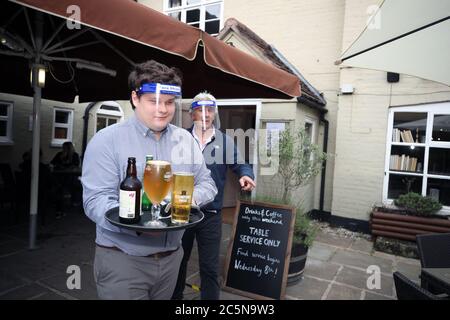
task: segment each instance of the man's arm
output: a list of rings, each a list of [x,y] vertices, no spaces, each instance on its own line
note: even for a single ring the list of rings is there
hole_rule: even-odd
[[[227,154],[226,160],[229,168],[240,178],[246,176],[253,180],[254,180],[254,175],[253,170],[251,165],[247,164],[241,155],[238,149],[236,144],[234,142],[230,137],[225,135],[226,146],[226,150],[233,150],[233,163],[228,163],[230,158]]]

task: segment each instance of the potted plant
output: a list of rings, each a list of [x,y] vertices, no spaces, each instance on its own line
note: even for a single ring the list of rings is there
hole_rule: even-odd
[[[296,215],[291,252],[291,257],[288,275],[288,285],[294,284],[301,279],[306,262],[307,253],[314,240],[316,229],[312,224],[310,219],[304,211],[301,204],[292,199],[292,192],[300,187],[307,185],[311,180],[319,174],[327,157],[326,153],[320,151],[318,146],[311,143],[311,139],[304,129],[295,127],[292,131],[288,129],[281,132],[278,144],[278,152],[271,155],[278,155],[278,169],[276,176],[281,188],[273,188],[270,199],[264,199],[271,202],[291,205],[296,207]]]
[[[290,285],[294,284],[301,280],[306,263],[307,255],[309,249],[312,245],[316,235],[317,229],[312,223],[311,220],[300,206],[296,212],[296,218],[294,226],[293,238],[291,250],[291,255],[289,267],[287,284]]]

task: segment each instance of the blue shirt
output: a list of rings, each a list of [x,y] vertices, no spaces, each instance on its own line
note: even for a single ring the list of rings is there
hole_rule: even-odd
[[[221,211],[223,206],[223,201],[224,191],[227,174],[227,169],[229,168],[240,178],[244,176],[247,176],[254,180],[254,173],[251,165],[246,163],[242,156],[240,154],[237,147],[232,138],[220,131],[221,130],[214,129],[214,134],[203,150],[203,154],[206,162],[207,168],[211,171],[211,175],[217,187],[218,192],[213,202],[207,204],[201,208],[210,211]],[[194,135],[193,127],[187,130]]]
[[[153,236],[143,234],[139,236],[133,231],[119,228],[109,223],[104,216],[109,209],[119,206],[119,188],[121,181],[125,178],[128,157],[135,157],[138,178],[142,179],[145,166],[145,158],[146,154],[152,154],[155,160],[163,160],[171,162],[173,172],[181,171],[194,173],[195,183],[193,198],[198,205],[202,206],[212,201],[217,193],[217,189],[203,158],[201,151],[190,133],[185,130],[169,124],[157,140],[154,133],[148,128],[135,115],[127,121],[107,127],[97,133],[90,141],[87,147],[83,161],[81,182],[83,186],[83,204],[86,215],[97,224],[96,233],[96,243],[105,246],[116,246],[129,255],[144,256],[158,252],[173,250],[180,246],[183,231],[174,231],[157,233]]]

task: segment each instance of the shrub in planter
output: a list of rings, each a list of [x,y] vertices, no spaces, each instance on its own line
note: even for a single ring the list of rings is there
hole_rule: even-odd
[[[291,250],[291,256],[288,274],[288,285],[294,284],[301,280],[306,263],[306,261],[308,250],[311,247],[317,232],[317,228],[312,223],[310,219],[301,208],[297,208],[296,214],[296,218],[294,226],[293,238]]]
[[[305,266],[308,248],[312,245],[316,232],[316,230],[297,199],[292,199],[292,192],[298,188],[306,185],[315,177],[319,174],[327,158],[327,154],[320,151],[318,146],[311,143],[311,138],[303,128],[288,128],[280,133],[278,147],[272,155],[278,158],[278,170],[274,177],[274,183],[279,183],[279,187],[272,188],[270,196],[263,197],[259,197],[262,201],[285,204],[293,206],[297,208],[291,252],[291,256],[288,277],[288,285],[298,282],[301,278]]]
[[[418,193],[411,192],[399,196],[399,198],[394,201],[395,205],[405,209],[407,214],[422,216],[431,216],[442,208],[442,205],[437,201],[429,197],[424,197]]]

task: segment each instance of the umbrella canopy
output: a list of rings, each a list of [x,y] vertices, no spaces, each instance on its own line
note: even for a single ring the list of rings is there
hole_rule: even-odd
[[[133,64],[152,59],[170,66],[178,67],[183,72],[183,97],[189,98],[195,96],[199,90],[208,90],[219,98],[292,98],[300,95],[299,79],[293,75],[263,62],[210,36],[201,30],[187,25],[136,2],[127,0],[60,0],[56,1],[38,0],[23,0],[2,3],[0,36],[9,47],[3,45],[0,51],[2,58],[0,64],[3,72],[0,82],[2,92],[32,96],[34,91],[29,84],[29,66],[23,58],[32,59],[36,52],[30,37],[34,36],[34,12],[24,7],[32,8],[46,13],[43,18],[43,45],[40,56],[43,62],[51,73],[42,94],[43,98],[72,102],[77,94],[80,102],[107,100],[123,100],[129,98],[127,83],[127,77]],[[74,4],[79,7],[81,29],[67,28],[66,19],[73,16],[71,9]],[[99,64],[117,75],[113,78],[105,73],[94,72],[90,69],[78,69],[77,65],[82,68],[87,64],[95,68]]]
[[[337,63],[343,63],[344,65],[407,74],[442,83],[450,86],[450,1],[436,0],[425,1],[421,0],[384,0],[377,13],[373,16],[372,20],[350,47],[345,52]]]
[[[200,90],[208,90],[218,98],[290,98],[300,96],[300,83],[296,76],[262,62],[210,36],[198,29],[187,25],[133,1],[127,0],[60,0],[56,1],[40,0],[22,0],[3,3],[0,13],[0,65],[2,72],[0,79],[0,92],[29,96],[33,96],[33,135],[30,210],[30,249],[35,248],[39,169],[40,125],[40,110],[41,98],[70,102],[77,96],[79,102],[129,99],[127,79],[131,68],[134,64],[151,59],[179,68],[183,74],[183,96],[187,98],[195,96]],[[42,91],[37,81],[38,70],[42,67],[48,71],[45,87]],[[30,87],[30,68],[33,74],[34,84]],[[70,18],[81,24],[77,26]]]

